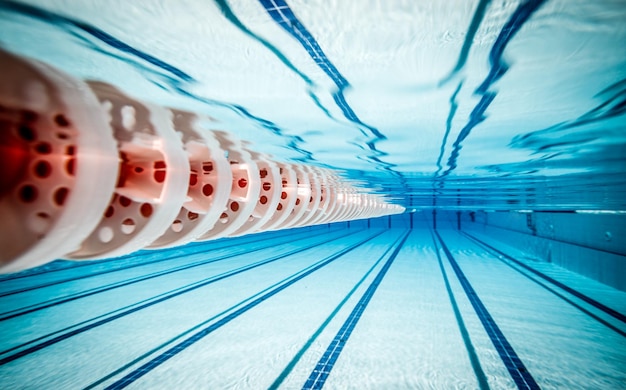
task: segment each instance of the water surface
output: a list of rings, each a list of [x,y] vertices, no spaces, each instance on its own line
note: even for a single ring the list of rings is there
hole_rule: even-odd
[[[102,80],[122,87],[127,93],[149,101],[204,113],[216,120],[215,127],[251,141],[254,148],[282,160],[296,160],[338,169],[409,209],[437,207],[477,209],[626,210],[626,49],[626,5],[621,1],[546,0],[508,1],[305,1],[301,0],[215,1],[76,1],[44,0],[0,3],[0,41],[6,49],[50,63],[80,78]]]

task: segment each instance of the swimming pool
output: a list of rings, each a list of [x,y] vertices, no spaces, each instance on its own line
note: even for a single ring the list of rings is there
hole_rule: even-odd
[[[78,79],[108,83],[139,100],[209,116],[213,129],[230,133],[276,161],[331,170],[353,185],[407,210],[395,216],[250,235],[90,262],[60,261],[0,278],[1,320],[0,382],[6,388],[120,388],[127,385],[144,388],[442,388],[619,388],[625,381],[625,279],[626,143],[624,100],[626,73],[626,7],[619,1],[359,1],[191,1],[121,2],[6,1],[0,4],[0,41],[4,50],[49,64]]]

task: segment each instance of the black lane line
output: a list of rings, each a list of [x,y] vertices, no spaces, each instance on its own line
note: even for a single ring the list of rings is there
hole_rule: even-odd
[[[79,299],[144,281],[158,277],[200,266],[220,261],[242,255],[268,249],[276,245],[275,243],[271,245],[255,249],[246,249],[233,253],[206,260],[199,261],[186,265],[168,269],[141,276],[112,283],[73,294],[13,310],[0,314],[0,322],[37,311]],[[308,239],[327,234],[325,231],[320,233],[301,238],[299,239]],[[294,242],[293,237],[290,237],[289,243]]]
[[[144,249],[125,255],[98,260],[78,260],[58,259],[50,263],[34,268],[28,269],[11,274],[4,275],[0,275],[0,283],[11,280],[31,278],[63,271],[72,271],[84,267],[93,267],[107,265],[107,263],[115,263],[121,265],[119,269],[110,267],[106,270],[120,270],[128,268],[133,265],[132,263],[124,267],[124,262],[138,260],[145,255],[157,253],[164,254],[177,251],[193,249],[197,253],[207,249],[212,250],[223,249],[236,244],[246,244],[264,241],[266,237],[260,237],[246,242],[245,238],[249,239],[255,236],[241,236],[243,237],[223,238],[218,240],[210,241],[192,242],[179,246],[169,248],[157,249]],[[48,266],[58,261],[64,263],[54,268]],[[276,238],[287,236],[289,234],[277,234]],[[91,273],[91,275],[99,275],[96,273]]]
[[[547,281],[593,306],[611,316],[624,323],[626,323],[626,316],[623,314],[599,302],[576,290],[536,270],[522,262],[512,257],[475,237],[467,233],[463,233],[477,242],[482,244],[494,252],[506,258],[512,262],[529,271]]]
[[[128,306],[113,311],[82,322],[11,348],[1,352],[0,354],[4,354],[24,347],[56,334],[63,333],[55,337],[42,342],[0,359],[0,365],[3,365],[69,338],[138,311],[205,286],[227,278],[258,267],[321,245],[321,243],[316,243],[302,248],[298,248],[282,254],[245,266],[184,286]],[[325,243],[339,239],[358,233],[359,232],[352,232],[345,235],[323,242]],[[87,323],[89,324],[77,328],[76,327]],[[95,322],[92,321],[102,318]],[[66,331],[73,328],[77,329]]]
[[[147,254],[154,253],[158,250],[146,250],[148,249],[117,257],[97,260],[90,260],[84,261],[80,260],[58,259],[50,263],[34,268],[23,270],[12,274],[0,275],[0,283],[7,281],[26,278],[63,271],[67,271],[88,266],[101,266],[106,263],[113,262],[119,262],[131,260],[134,258],[140,258]],[[251,243],[262,241],[266,238],[259,238],[246,242],[245,238],[249,238],[254,236],[242,236],[233,238],[225,238],[212,241],[192,242],[176,247],[158,249],[159,254],[163,254],[180,250],[208,246],[211,251],[224,248],[234,244]],[[52,264],[59,261],[64,263],[56,268],[48,267]],[[288,234],[277,235],[279,238]]]
[[[491,250],[480,242],[474,241],[475,244],[492,254],[492,256],[506,265],[553,294],[566,302],[585,314],[624,337],[626,337],[626,333],[612,324],[578,304],[548,285],[532,276],[526,272],[502,258],[502,256],[497,256],[497,252]],[[467,235],[468,238],[473,239],[473,237]]]
[[[83,389],[84,390],[92,389],[101,384],[116,376],[162,349],[198,329],[244,305],[263,295],[265,292],[269,291],[310,268],[315,266],[325,260],[321,260],[283,279],[230,307],[199,324],[178,335],[145,353],[121,367],[101,378]]]
[[[446,289],[455,317],[458,326],[464,343],[474,372],[478,383],[481,390],[487,390],[490,388],[485,374],[479,360],[462,316],[459,309],[446,272],[441,258],[437,241],[432,230],[429,229],[430,234],[433,241],[435,251]]]
[[[352,311],[318,362],[305,383],[302,389],[321,389],[349,338],[380,284],[409,236],[410,232],[407,232],[392,253]]]
[[[297,273],[288,280],[265,293],[243,306],[227,315],[220,320],[202,329],[188,338],[172,347],[112,384],[106,388],[107,390],[114,389],[122,389],[129,385],[155,368],[227,323],[292,285],[336,260],[349,252],[382,234],[385,231],[381,231],[364,239],[325,258]]]
[[[41,273],[46,274],[57,271],[71,271],[84,266],[102,266],[102,263],[115,262],[120,264],[113,264],[118,267],[109,267],[93,272],[83,270],[81,275],[49,282],[39,285],[32,286],[0,293],[0,297],[22,293],[63,283],[101,275],[157,263],[165,261],[178,259],[182,257],[203,253],[207,253],[242,244],[235,238],[230,242],[223,241],[220,245],[213,247],[213,242],[192,243],[193,251],[185,253],[179,253],[149,261],[128,264],[127,261],[140,260],[146,255],[161,254],[186,250],[190,247],[183,246],[163,249],[161,250],[142,250],[138,253],[134,253],[114,258],[97,261],[75,261],[80,264],[72,267],[58,269]],[[265,237],[243,243],[246,245],[266,241]],[[285,233],[272,238],[281,238],[288,237],[289,233]],[[32,276],[38,276],[38,274],[22,276],[25,278]]]
[[[0,313],[0,321],[6,320],[53,306],[114,289],[176,272],[181,271],[238,256],[271,248],[273,245],[252,249],[244,249],[237,252],[234,252],[207,260],[202,260],[180,266],[159,271],[112,283],[87,290],[24,307]],[[179,258],[195,256],[202,253],[198,252],[167,258],[166,260],[171,260]],[[164,261],[160,259],[156,261],[144,263],[139,265],[146,265]],[[326,234],[325,232],[320,232],[312,237],[314,237]],[[114,271],[122,271],[129,268],[118,269]],[[289,242],[293,242],[293,235],[292,237]],[[279,237],[283,239],[288,237]],[[94,273],[89,276],[95,276]],[[310,238],[310,236],[304,238]]]
[[[98,272],[84,274],[56,281],[49,282],[34,286],[8,291],[9,292],[0,293],[0,298],[3,297],[26,292],[55,285],[78,280],[115,272],[127,270],[133,268],[181,258],[201,253],[204,251],[200,250],[199,251],[179,254],[169,257],[156,259],[151,261],[132,264],[119,268],[105,269]],[[267,240],[266,238],[253,241],[255,243]],[[278,238],[290,237],[289,233],[281,236]],[[237,243],[233,242],[234,246]],[[180,247],[175,249],[181,249]],[[218,249],[224,249],[223,247]],[[155,251],[154,253],[159,253]]]
[[[441,237],[437,231],[435,231],[444,252],[468,298],[488,335],[496,349],[509,373],[519,389],[541,389],[532,376],[528,371],[488,311],[467,279]]]
[[[399,243],[402,238],[400,234],[393,244],[389,246],[376,262],[371,266],[365,274],[353,287],[312,335],[302,347],[294,356],[275,380],[268,388],[268,390],[273,390],[277,389],[291,372],[304,354],[328,325],[335,317],[356,291],[363,283],[367,278],[382,261],[387,254]]]

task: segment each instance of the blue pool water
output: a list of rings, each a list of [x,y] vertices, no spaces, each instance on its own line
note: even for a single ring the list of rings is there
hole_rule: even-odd
[[[626,294],[555,265],[529,260],[524,252],[484,235],[479,230],[429,229],[431,222],[414,216],[413,229],[405,229],[398,218],[389,229],[386,221],[327,226],[194,244],[184,248],[136,254],[119,259],[94,262],[60,262],[19,275],[5,276],[0,286],[3,334],[0,359],[0,377],[5,388],[254,388],[393,388],[619,388],[626,378]]]
[[[404,215],[251,235],[90,262],[59,261],[19,273],[0,276],[0,387],[5,389],[66,388],[279,388],[466,389],[470,388],[619,389],[626,383],[626,118],[626,5],[623,1],[543,0],[505,1],[338,1],[267,0],[249,1],[32,1],[0,1],[0,44],[5,50],[48,63],[80,79],[105,81],[145,101],[206,114],[215,120],[215,128],[231,133],[279,161],[294,161],[336,169],[345,177],[407,208]]]
[[[399,203],[416,208],[445,207],[509,209],[594,209],[621,210],[625,209],[624,158],[624,104],[626,8],[621,1],[572,1],[568,0],[407,2],[351,1],[316,2],[302,1],[192,1],[110,2],[105,6],[91,1],[49,1],[3,2],[0,8],[3,47],[49,63],[81,78],[102,80],[123,87],[127,93],[149,101],[206,113],[220,122],[216,127],[233,133],[279,159],[297,160],[339,169]]]

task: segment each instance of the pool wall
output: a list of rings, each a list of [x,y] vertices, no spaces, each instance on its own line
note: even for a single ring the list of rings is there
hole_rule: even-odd
[[[524,250],[537,261],[550,262],[623,291],[626,291],[626,246],[623,239],[626,233],[626,226],[623,216],[618,214],[600,214],[549,212],[531,212],[527,213],[511,212],[463,212],[461,218],[463,230],[480,232],[508,245]]]
[[[626,245],[622,237],[626,237],[626,225],[623,214],[601,214],[570,212],[514,212],[502,211],[496,212],[472,211],[438,210],[437,212],[423,211],[341,223],[335,225],[339,228],[423,228],[428,227],[447,228],[485,235],[506,246],[510,246],[524,251],[534,261],[552,263],[620,290],[626,292]]]

